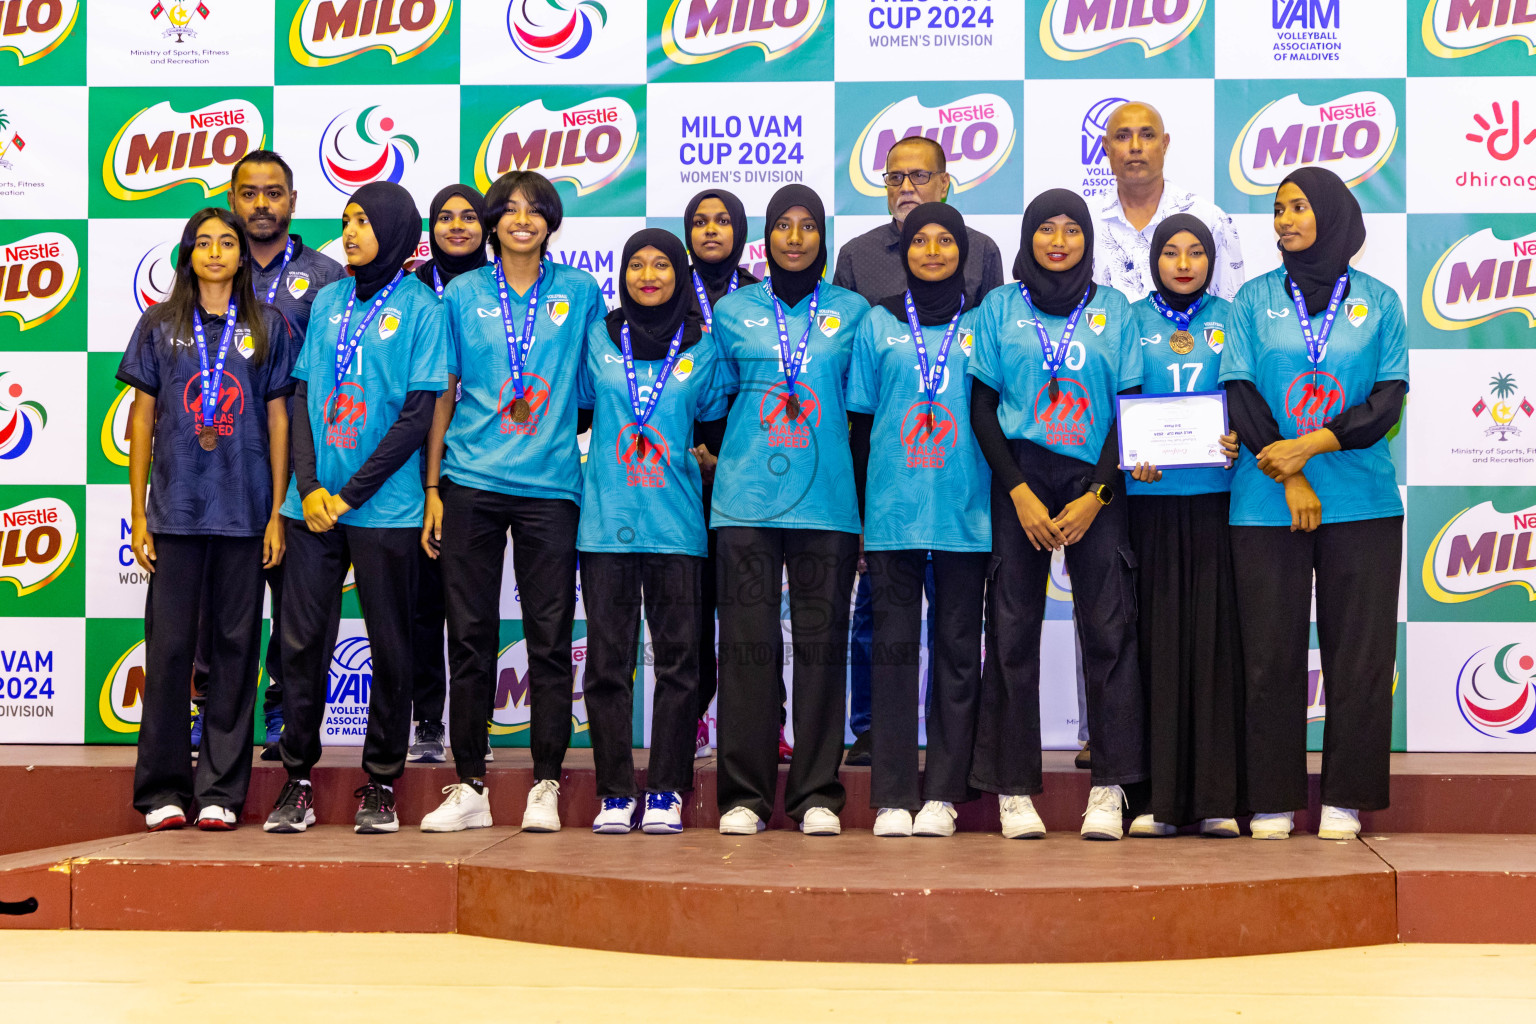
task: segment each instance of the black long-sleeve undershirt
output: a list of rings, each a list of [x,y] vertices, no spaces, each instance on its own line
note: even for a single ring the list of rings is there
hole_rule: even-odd
[[[971,425],[979,445],[995,479],[1006,493],[1026,481],[1013,456],[1011,443],[1003,433],[997,414],[1000,397],[997,391],[978,379],[973,379],[971,394]],[[1117,490],[1124,490],[1122,473],[1118,466],[1119,454],[1115,421],[1111,419],[1091,476],[1093,483],[1106,485]],[[1137,386],[1119,393],[1128,395],[1141,393],[1141,388]]]
[[[849,411],[848,415],[849,427],[849,437],[857,502],[861,523],[864,519],[868,466],[870,455],[873,414]]]
[[[301,501],[319,487],[314,444],[307,404],[307,382],[299,379],[289,402],[290,448],[296,484]]]
[[[388,479],[421,449],[432,424],[438,392],[417,390],[408,392],[400,412],[372,453],[336,495],[351,508],[359,508],[372,498]]]
[[[1366,400],[1341,412],[1326,425],[1339,441],[1341,450],[1356,450],[1370,447],[1386,435],[1399,420],[1408,387],[1406,382],[1399,380],[1384,380],[1376,383]],[[1241,444],[1256,455],[1270,444],[1283,439],[1274,414],[1253,383],[1245,380],[1234,380],[1226,383],[1230,423],[1237,430]]]

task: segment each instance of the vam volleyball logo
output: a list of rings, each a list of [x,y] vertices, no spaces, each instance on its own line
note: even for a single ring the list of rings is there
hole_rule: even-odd
[[[145,685],[145,642],[139,639],[117,659],[102,682],[98,698],[98,709],[101,721],[111,731],[122,734],[136,734],[141,726]]]
[[[595,192],[617,179],[634,157],[639,138],[638,119],[632,106],[620,97],[604,96],[563,109],[549,110],[541,98],[509,110],[489,131],[480,145],[473,167],[478,188],[485,192],[496,178],[512,170],[537,170],[552,181],[573,184],[579,197]]]
[[[1458,709],[1466,723],[1481,734],[1495,738],[1524,735],[1536,729],[1536,647],[1521,642],[1484,647],[1468,658],[1458,673],[1455,692]]]
[[[1074,61],[1097,55],[1115,46],[1137,44],[1148,59],[1166,53],[1189,37],[1202,18],[1208,0],[1049,0],[1041,20],[1039,36],[1042,47],[1049,56],[1059,61]]]
[[[595,32],[607,25],[607,12],[603,4],[593,0],[510,0],[507,12],[507,31],[516,49],[531,60],[544,63],[577,58],[590,48]]]
[[[1443,58],[1460,58],[1481,52],[1507,40],[1523,44],[1528,54],[1536,54],[1536,17],[1525,2],[1512,4],[1507,0],[1432,0],[1427,4],[1421,26],[1423,43],[1430,53]]]
[[[1536,232],[1513,239],[1501,239],[1491,229],[1486,228],[1456,241],[1437,261],[1426,279],[1421,298],[1423,315],[1432,326],[1441,330],[1463,330],[1486,322],[1504,314],[1522,314],[1529,326],[1536,327],[1536,280],[1532,273],[1532,264],[1536,259]]]
[[[1016,139],[1014,108],[1002,97],[992,93],[977,93],[931,108],[912,95],[885,107],[865,126],[854,146],[849,168],[851,182],[862,195],[882,198],[886,193],[883,176],[889,151],[904,137],[925,136],[943,147],[954,193],[962,193],[986,181],[1008,161]]]
[[[349,196],[364,184],[380,181],[399,183],[405,172],[420,156],[420,148],[413,136],[396,132],[396,122],[379,104],[344,111],[332,118],[322,133],[319,152],[319,162],[326,180],[342,194]]]
[[[175,110],[167,100],[135,113],[118,131],[107,148],[102,168],[104,186],[113,198],[128,201],[147,199],[183,184],[200,184],[207,199],[222,193],[229,188],[231,168],[240,158],[265,145],[265,126],[260,110],[248,100],[232,98],[185,113]]]
[[[52,53],[68,37],[75,26],[80,10],[79,0],[9,0],[3,4],[4,10],[0,15],[0,51],[15,53],[20,66],[26,66]]]
[[[3,248],[3,261],[0,268],[0,315],[14,318],[23,332],[46,322],[65,308],[74,296],[81,279],[80,259],[75,245],[64,233],[43,231],[7,244]]]
[[[150,307],[167,299],[174,283],[174,262],[178,242],[161,242],[148,249],[140,258],[135,267],[133,282],[134,300],[141,314]]]
[[[525,640],[519,640],[499,650],[496,667],[496,682],[489,733],[494,737],[528,732],[531,722],[531,705],[527,646]],[[578,637],[572,644],[573,683],[571,717],[573,732],[580,733],[588,730],[589,720],[584,698],[584,679],[587,656],[587,639]]]
[[[1461,511],[1442,527],[1426,551],[1421,577],[1424,590],[1433,600],[1444,603],[1465,603],[1507,587],[1524,587],[1530,601],[1536,601],[1536,548],[1532,545],[1536,532],[1536,506],[1511,513],[1499,512],[1490,500]]]
[[[47,411],[41,403],[26,398],[26,389],[21,379],[12,371],[0,371],[0,462],[18,459],[29,450],[35,437],[47,424]]]
[[[711,0],[674,0],[662,24],[662,45],[666,57],[678,64],[700,64],[749,47],[761,49],[767,62],[781,58],[806,42],[819,27],[826,13],[828,0]]]
[[[420,55],[438,41],[447,28],[453,9],[452,0],[303,0],[292,21],[289,36],[289,48],[293,59],[303,66],[314,68],[331,67],[370,51],[378,50],[388,54],[391,64],[399,64]]]
[[[0,582],[11,582],[20,598],[40,590],[58,578],[70,564],[77,549],[79,537],[75,512],[65,501],[51,496],[33,499],[0,512]]]
[[[1399,137],[1398,115],[1393,102],[1381,93],[1367,90],[1349,93],[1323,104],[1306,104],[1296,92],[1267,104],[1254,114],[1238,133],[1229,158],[1229,176],[1234,187],[1250,196],[1270,195],[1293,170],[1304,165],[1317,165],[1333,171],[1352,188],[1376,174],[1392,155]]]

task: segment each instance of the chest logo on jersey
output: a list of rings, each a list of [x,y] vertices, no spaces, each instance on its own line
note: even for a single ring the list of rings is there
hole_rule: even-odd
[[[764,393],[760,401],[760,421],[770,447],[805,448],[809,446],[812,430],[820,425],[821,405],[816,392],[802,381],[797,381],[793,392],[796,402],[790,403],[791,392],[782,378]]]
[[[250,329],[237,326],[232,344],[242,357],[248,360],[254,355],[254,345],[251,338]]]
[[[1290,310],[1287,307],[1278,311],[1271,309],[1267,309],[1267,314],[1270,319],[1276,319],[1283,318],[1289,315]]]
[[[567,296],[553,296],[545,302],[545,313],[548,318],[557,328],[565,323],[570,311],[570,304]]]
[[[1094,310],[1090,308],[1086,312],[1087,315],[1086,320],[1088,328],[1093,331],[1095,335],[1101,335],[1107,324],[1107,316],[1105,312],[1101,310]]]
[[[1050,396],[1048,386],[1041,386],[1034,400],[1034,414],[1036,422],[1044,429],[1047,445],[1080,446],[1086,443],[1088,431],[1094,422],[1091,400],[1082,384],[1074,379],[1061,376],[1058,380],[1059,390],[1054,401]]]
[[[239,380],[226,370],[220,386],[213,425],[221,438],[233,435],[236,417],[244,412],[245,398],[243,388]],[[195,373],[188,380],[183,389],[183,407],[189,418],[189,429],[194,435],[200,423],[202,395],[201,376]]]
[[[500,318],[501,314],[500,306],[491,308],[477,307],[477,313],[480,318]]]
[[[886,340],[887,345],[910,344],[911,340],[910,334],[905,334],[900,336],[888,336]]]
[[[1319,429],[1345,408],[1345,392],[1341,383],[1330,373],[1308,369],[1294,378],[1286,390],[1285,409],[1295,424],[1298,435]]]
[[[903,417],[902,440],[907,468],[943,469],[946,457],[958,444],[959,426],[951,410],[941,403],[921,401],[911,405]]]
[[[964,330],[960,332],[958,340],[962,350],[968,358],[971,355],[974,344],[974,333],[968,330]]]
[[[817,318],[818,326],[824,336],[829,338],[836,334],[841,326],[841,317],[837,312],[832,311],[818,313]]]
[[[767,327],[772,320],[768,316],[763,318],[754,320],[749,318],[743,319],[743,325],[750,328],[757,327]]]
[[[618,462],[625,470],[627,487],[662,488],[666,486],[665,471],[670,464],[670,448],[665,436],[649,424],[643,430],[635,423],[631,422],[621,429],[615,441],[615,455]]]
[[[1154,346],[1162,344],[1162,336],[1160,332],[1149,337],[1143,335],[1140,339],[1141,346]]]
[[[513,415],[516,398],[511,377],[507,377],[500,389],[498,397],[499,433],[526,436],[535,435],[547,411],[551,391],[548,381],[537,375],[525,371],[522,376],[524,392],[523,397],[528,403],[530,412],[526,420],[520,423],[515,420]]]
[[[686,381],[692,373],[694,367],[694,363],[691,357],[685,355],[680,357],[673,370],[673,378],[680,382]]]
[[[343,381],[324,413],[326,432],[325,444],[330,447],[357,449],[360,433],[366,425],[367,407],[365,397],[365,389],[359,381]]]
[[[286,289],[292,298],[296,300],[301,299],[309,290],[311,283],[311,278],[307,273],[300,271],[289,272],[286,281]]]
[[[1216,324],[1207,324],[1203,331],[1204,340],[1213,353],[1220,354],[1224,346],[1224,329],[1222,325]]]
[[[386,307],[379,315],[378,337],[382,340],[387,340],[394,336],[400,327],[401,319],[401,312],[391,307]]]
[[[1348,300],[1343,303],[1344,311],[1349,322],[1353,327],[1358,327],[1366,320],[1369,310],[1367,304],[1362,301],[1354,300]]]

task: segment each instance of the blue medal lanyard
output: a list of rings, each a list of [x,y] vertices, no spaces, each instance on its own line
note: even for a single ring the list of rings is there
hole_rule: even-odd
[[[270,306],[275,300],[283,275],[293,256],[295,248],[291,235],[286,244],[282,261],[265,296],[265,300]]]
[[[445,285],[442,281],[434,261],[432,268],[433,287],[438,299],[442,299],[444,295]]]
[[[961,317],[965,310],[964,294],[960,295],[960,306],[946,328],[934,363],[930,372],[924,338],[910,290],[904,293],[905,312],[919,361],[919,368],[927,401],[932,404],[935,395],[942,384],[949,353]],[[932,411],[928,414],[931,420]]]
[[[1148,294],[1149,303],[1164,317],[1173,323],[1177,331],[1186,332],[1202,301],[1193,304],[1181,313],[1168,305],[1161,295],[1154,291]]]
[[[542,283],[545,275],[542,264],[526,306],[522,339],[515,335],[510,310],[509,288],[500,260],[492,260],[493,274],[498,291],[501,316],[508,353],[513,390],[512,417],[516,423],[526,422],[532,413],[526,401],[523,379],[523,367],[534,340],[535,326]]]
[[[349,333],[349,327],[357,297],[355,283],[352,294],[349,298],[340,322],[336,348],[334,385],[326,404],[330,411],[329,422],[335,423],[339,417],[336,399],[342,380],[367,329],[402,279],[404,271],[400,270],[377,295],[370,308],[356,328]]]
[[[208,436],[205,432],[215,430],[214,424],[227,354],[234,336],[237,316],[237,306],[233,297],[228,307],[217,353],[214,364],[210,367],[204,328],[199,304],[193,304],[193,334],[199,360],[202,391],[200,405],[199,434],[204,437]],[[212,450],[212,446],[204,441],[205,450]]]
[[[680,324],[671,340],[665,361],[647,399],[643,405],[640,401],[631,342],[629,325],[626,321],[621,327],[620,340],[631,407],[636,419],[637,432],[636,445],[639,456],[643,462],[647,454],[647,442],[646,427],[658,403],[664,388],[670,377],[681,348],[684,326]]]
[[[795,352],[790,354],[788,331],[782,306],[769,281],[764,281],[763,285],[773,303],[777,327],[779,352],[784,369],[787,397],[783,406],[791,421],[799,421],[801,405],[796,389],[797,380],[803,366],[812,329],[815,325],[819,300],[820,281],[814,286],[809,305],[807,327]]]
[[[1338,278],[1332,292],[1320,331],[1314,334],[1303,296],[1296,284],[1287,276],[1286,282],[1295,306],[1299,325],[1302,331],[1312,369],[1313,378],[1312,385],[1316,385],[1315,376],[1321,363],[1326,355],[1327,345],[1340,303],[1350,280],[1347,271]]]
[[[712,305],[709,300],[707,292],[699,275],[695,269],[692,273],[694,287],[699,305],[703,322],[703,328],[706,333],[712,331]],[[732,273],[726,294],[732,294],[739,286],[739,269]]]
[[[1057,376],[1069,350],[1076,326],[1088,300],[1091,289],[1086,289],[1082,298],[1068,317],[1062,337],[1053,352],[1048,334],[1040,318],[1040,313],[1034,307],[1027,287],[1021,281],[1019,286],[1022,297],[1031,310],[1049,378],[1048,394],[1051,401],[1056,401],[1060,392]]]

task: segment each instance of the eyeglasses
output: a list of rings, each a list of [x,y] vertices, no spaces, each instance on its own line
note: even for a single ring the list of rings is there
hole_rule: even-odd
[[[888,187],[900,187],[905,179],[909,179],[913,185],[919,186],[927,184],[937,172],[925,170],[915,170],[908,172],[901,172],[897,171],[887,172],[883,175],[883,180]]]

